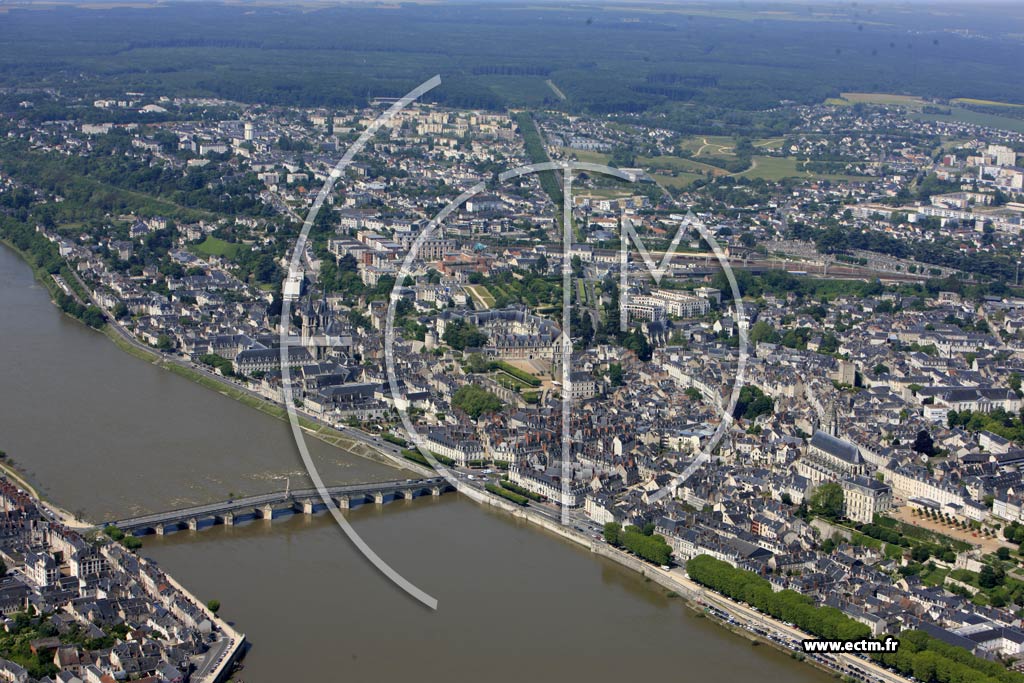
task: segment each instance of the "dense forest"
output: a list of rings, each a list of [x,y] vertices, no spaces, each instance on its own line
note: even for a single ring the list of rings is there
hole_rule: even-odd
[[[445,104],[470,107],[553,106],[596,113],[632,112],[681,126],[696,120],[708,125],[764,127],[763,113],[784,101],[819,102],[842,91],[897,92],[942,98],[971,97],[1024,102],[1024,86],[1013,66],[1024,62],[1024,46],[1011,35],[1024,32],[1022,12],[1008,4],[996,11],[943,15],[924,7],[914,9],[839,7],[815,16],[810,8],[754,6],[724,11],[683,4],[644,11],[617,7],[495,4],[480,5],[404,5],[387,8],[348,6],[317,9],[188,3],[134,8],[9,10],[4,16],[5,38],[0,44],[0,87],[33,83],[88,97],[120,96],[127,90],[161,94],[207,96],[290,105],[338,106],[362,103],[375,96],[398,96],[437,72],[445,81],[429,97]],[[951,24],[987,37],[983,51],[973,39],[948,31]]]

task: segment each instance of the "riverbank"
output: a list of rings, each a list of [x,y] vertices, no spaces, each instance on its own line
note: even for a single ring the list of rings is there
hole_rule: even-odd
[[[44,499],[38,490],[29,482],[27,478],[10,463],[0,462],[0,472],[30,494],[40,506],[47,509],[66,526],[77,529],[89,529],[93,526],[85,521],[79,519],[76,515],[53,503]]]
[[[515,518],[540,527],[599,556],[612,561],[637,573],[683,599],[689,608],[703,613],[703,605],[713,605],[738,622],[757,624],[788,640],[799,642],[815,637],[710,590],[689,579],[682,568],[666,570],[647,563],[628,553],[557,523],[540,514],[465,484],[460,484],[457,490],[475,502],[502,510]],[[867,670],[886,683],[912,683],[911,681],[871,662],[841,653],[834,658],[843,668],[835,667],[808,657],[797,657],[802,661],[816,668],[834,675],[846,675],[848,667],[854,666]],[[711,616],[714,622],[752,642],[768,645],[791,656],[797,652],[783,643]]]
[[[58,285],[49,272],[35,265],[29,257],[27,253],[6,237],[0,236],[0,243],[8,248],[18,256],[29,268],[33,274],[35,280],[38,282],[48,291],[51,302],[65,315],[75,320],[82,321],[66,312],[57,305],[57,298],[58,292],[63,293]],[[75,296],[80,296],[83,294],[75,288],[73,290]],[[63,260],[62,262],[66,268],[71,269],[70,264]],[[69,287],[73,286],[69,282]]]
[[[207,470],[203,465],[205,461],[221,458],[230,451],[208,447],[212,439],[231,431],[231,440],[238,440],[234,433],[237,429],[239,434],[260,434],[261,438],[249,441],[249,448],[266,453],[268,442],[257,425],[250,425],[249,420],[243,419],[244,426],[222,416],[227,415],[244,418],[245,410],[214,398],[204,400],[204,396],[182,396],[174,387],[183,387],[187,390],[189,386],[147,367],[155,358],[165,363],[173,360],[144,349],[147,365],[124,360],[118,352],[108,348],[106,352],[100,350],[107,342],[86,334],[94,340],[78,339],[94,353],[99,352],[99,358],[107,359],[101,366],[104,372],[92,372],[85,381],[85,387],[80,393],[81,408],[95,427],[78,426],[75,439],[81,441],[83,446],[102,439],[88,436],[93,428],[97,434],[119,434],[121,440],[132,439],[137,444],[123,449],[127,455],[119,460],[107,458],[105,451],[102,458],[78,455],[78,444],[73,441],[66,441],[54,447],[54,440],[44,440],[45,451],[35,449],[43,461],[48,461],[51,453],[68,454],[62,467],[51,467],[45,470],[41,481],[51,481],[50,477],[60,477],[64,481],[62,499],[72,501],[71,505],[83,505],[75,492],[79,490],[102,492],[109,496],[129,496],[135,501],[134,491],[144,491],[146,496],[161,496],[159,503],[148,501],[143,504],[164,506],[167,497],[173,501],[177,491],[185,490],[202,477]],[[168,418],[172,415],[190,415],[192,421],[186,420],[176,427],[184,432],[192,429],[195,424],[203,421],[203,416],[190,413],[185,409],[194,403],[205,405],[206,414],[216,413],[222,425],[197,431],[194,439],[178,438],[152,438],[162,436],[140,427],[157,423],[179,422]],[[55,369],[47,383],[51,385],[63,383],[66,389],[77,386],[71,379],[70,370],[75,367],[95,368],[94,358],[86,356],[75,356],[73,362],[45,365],[47,369]],[[33,349],[38,339],[54,339],[55,329],[44,327],[22,336],[21,349]],[[40,398],[29,403],[36,413],[49,412],[54,408],[53,403],[44,397],[46,392],[41,392]],[[71,333],[67,340],[59,336],[59,342],[65,343],[84,336],[78,325],[68,325],[66,321],[60,321],[56,328],[65,328]],[[617,564],[632,568],[642,576],[651,570],[637,561],[636,566],[629,566],[629,556],[612,555]],[[137,396],[132,390],[136,380],[143,380],[152,375],[164,375],[165,379],[140,385],[150,387]],[[35,386],[38,371],[28,367],[22,374],[24,386]],[[238,491],[231,478],[218,479],[219,496],[225,491]],[[65,356],[60,346],[51,343],[45,346],[51,358],[61,359]],[[52,410],[54,414],[73,415],[78,406],[69,403]],[[120,379],[113,370],[119,363],[141,372],[128,373]],[[55,418],[37,423],[36,429],[54,429],[61,421]],[[189,585],[204,585],[194,581],[211,570],[205,566],[197,569],[195,576],[189,577]],[[291,576],[290,571],[274,575],[274,582],[284,585]],[[11,427],[20,429],[32,423],[27,421],[28,415],[22,415],[22,422],[11,421]],[[352,651],[360,656],[373,650],[372,644],[364,642],[359,650]],[[291,442],[291,435],[271,424],[271,430]],[[563,536],[571,536],[571,532],[551,525],[547,529]],[[203,589],[204,594],[221,596],[224,586],[215,590]],[[138,445],[144,445],[148,457],[144,459],[137,457]],[[124,403],[144,403],[144,408],[136,411]],[[391,597],[390,589],[377,596],[377,602]],[[252,594],[240,592],[236,600],[250,600]],[[33,299],[36,305],[44,302],[38,289]],[[20,400],[12,408],[10,415],[17,417],[17,407],[25,404]],[[477,602],[493,594],[485,591],[478,593]],[[293,448],[289,448],[287,453],[278,445],[277,452],[291,457]],[[649,595],[661,594],[661,590],[649,591],[649,587],[642,590]],[[424,553],[433,552],[433,546],[428,545],[420,549]],[[209,388],[215,388],[221,394],[221,382],[211,386],[203,384]],[[449,520],[449,524],[463,525],[465,520]],[[237,454],[235,462],[251,462],[242,459],[245,455]],[[596,592],[601,587],[595,587],[594,596],[605,597],[605,593]],[[339,540],[336,534],[329,539],[333,545]],[[160,489],[176,492],[170,495],[159,493]],[[100,471],[100,476],[89,479],[89,474]],[[102,404],[101,410],[91,410],[92,405]],[[185,368],[198,374],[202,368]],[[253,413],[253,422],[264,422]],[[121,399],[121,405],[112,402],[114,398]],[[315,608],[316,596],[309,596]],[[143,460],[147,461],[144,466],[135,465]],[[453,545],[450,550],[458,550],[461,546]],[[345,548],[337,552],[344,554],[350,549]],[[474,544],[464,544],[468,551]],[[728,647],[735,648],[736,642],[731,642]],[[382,539],[373,539],[376,546]],[[116,334],[116,330],[112,328],[107,331]],[[449,568],[447,574],[458,569]],[[590,540],[584,538],[584,547]],[[210,492],[203,488],[204,496]],[[15,351],[18,347],[12,345],[11,350]],[[98,519],[107,519],[111,517],[102,516]],[[190,455],[200,454],[198,459]]]
[[[104,312],[108,318],[107,323],[99,330],[120,349],[139,359],[157,366],[255,409],[284,421],[288,421],[288,413],[283,406],[259,396],[251,391],[237,386],[227,379],[200,372],[190,367],[187,361],[177,361],[143,345],[106,310],[98,302],[90,289],[79,277],[72,265],[62,258],[62,264],[69,274],[68,285],[76,296],[84,299]],[[430,477],[434,471],[377,449],[337,430],[300,415],[298,421],[301,429],[307,434],[348,453],[394,466],[400,469],[409,469]],[[35,280],[47,289],[51,302],[56,306],[58,295],[64,293],[49,273],[34,265],[26,253],[9,239],[0,237],[0,242],[12,250],[31,270]],[[61,310],[68,317],[83,322],[77,318]]]
[[[228,379],[216,376],[211,372],[202,372],[192,367],[185,361],[179,361],[154,350],[150,350],[128,340],[130,333],[115,322],[110,322],[100,331],[121,350],[139,359],[207,388],[267,415],[286,422],[290,419],[287,410],[280,404],[258,395],[251,390],[242,387]],[[434,476],[435,472],[418,464],[377,449],[364,441],[359,440],[336,429],[299,415],[298,423],[304,433],[347,453],[402,469],[411,470],[425,476]]]
[[[228,679],[239,664],[245,653],[248,646],[245,634],[238,631],[230,624],[220,617],[203,602],[169,574],[163,571],[164,577],[170,585],[183,594],[223,633],[227,636],[228,643],[220,652],[217,658],[200,673],[199,678],[200,683],[220,683]]]

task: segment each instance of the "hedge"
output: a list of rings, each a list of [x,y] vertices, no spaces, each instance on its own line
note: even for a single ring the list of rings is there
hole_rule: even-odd
[[[542,500],[543,496],[516,484],[506,480],[501,480],[500,485],[505,489],[538,502]]]
[[[492,367],[499,369],[532,387],[539,387],[541,384],[541,380],[534,376],[518,368],[503,361],[492,361]]]
[[[486,490],[492,493],[500,496],[520,506],[526,506],[529,499],[525,497],[496,485],[489,483],[485,485]]]

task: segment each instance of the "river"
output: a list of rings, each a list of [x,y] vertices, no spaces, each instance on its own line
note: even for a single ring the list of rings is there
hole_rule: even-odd
[[[287,424],[129,355],[101,335],[66,316],[49,303],[48,294],[14,252],[0,244],[0,352],[5,360],[0,371],[0,445],[43,494],[67,509],[95,521],[169,509],[238,496],[284,489],[289,475],[293,487],[309,486]],[[386,465],[349,455],[311,437],[307,443],[327,483],[405,478],[408,473]]]
[[[640,576],[505,515],[452,495],[360,507],[348,514],[357,530],[385,560],[440,601],[433,612],[399,592],[366,563],[327,516],[299,516],[145,539],[143,550],[202,599],[219,599],[223,614],[253,643],[239,679],[248,683],[363,677],[376,680],[621,681],[643,676],[663,680],[701,680],[716,677],[740,681],[822,683],[830,677],[768,647],[756,647],[697,615]],[[0,445],[43,493],[64,507],[95,520],[281,487],[280,475],[301,481],[301,468],[287,425],[121,352],[103,336],[60,314],[24,263],[6,247],[0,246],[0,379]],[[399,470],[310,442],[327,480],[341,483],[396,477]]]

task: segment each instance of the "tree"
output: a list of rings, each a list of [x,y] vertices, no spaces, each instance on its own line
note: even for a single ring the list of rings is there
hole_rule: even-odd
[[[451,402],[453,407],[462,410],[475,420],[485,413],[496,412],[502,410],[503,404],[497,396],[478,385],[471,384],[460,387],[454,394]]]
[[[752,385],[745,385],[742,388],[732,415],[737,418],[744,418],[749,420],[753,420],[764,414],[770,414],[774,408],[774,400],[759,388]]]
[[[979,574],[978,585],[982,588],[993,588],[998,585],[998,582],[995,570],[989,565],[983,565]]]
[[[487,342],[488,336],[474,325],[465,321],[459,320],[453,320],[446,325],[443,341],[454,348],[460,350],[482,347]]]
[[[619,535],[621,531],[621,525],[614,522],[609,522],[604,525],[603,532],[604,538],[606,542],[612,545],[618,545],[619,539]]]
[[[615,363],[609,365],[608,377],[612,386],[622,386],[624,382],[623,375],[623,370],[621,364]]]
[[[484,373],[490,369],[490,363],[481,353],[474,353],[469,355],[467,362],[467,370],[471,373]]]
[[[609,160],[610,165],[620,168],[631,167],[635,164],[635,156],[631,148],[623,146],[618,146],[612,150]]]
[[[581,257],[578,255],[573,255],[571,259],[571,268],[573,277],[579,278],[583,277],[583,263]]]
[[[841,486],[835,482],[826,482],[814,489],[809,498],[809,507],[812,513],[828,519],[838,519],[844,514],[845,506],[844,493]]]
[[[920,430],[917,435],[911,448],[916,452],[929,456],[935,455],[936,451],[933,439],[927,430]]]
[[[639,360],[644,361],[648,361],[651,359],[653,350],[646,337],[640,329],[637,328],[623,339],[622,346],[634,352]]]
[[[206,605],[209,610],[215,614],[220,610],[221,604],[219,600],[213,599],[207,602]]]
[[[777,343],[780,338],[778,334],[770,324],[764,321],[757,321],[750,329],[748,336],[749,341],[755,346],[761,343]]]
[[[82,321],[89,326],[98,329],[102,327],[106,321],[101,309],[91,305],[86,307],[81,317]]]

